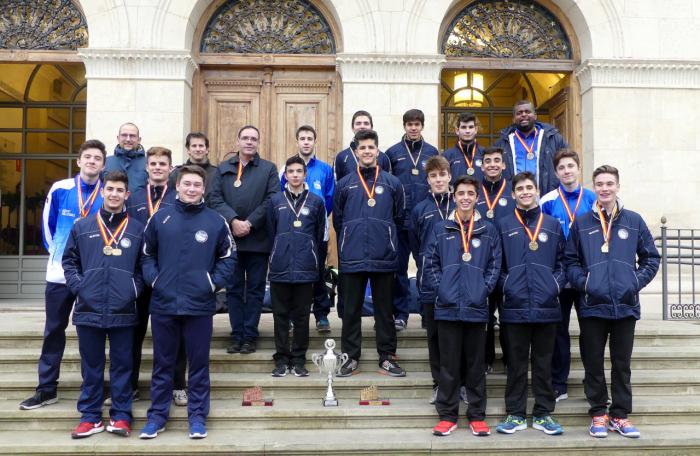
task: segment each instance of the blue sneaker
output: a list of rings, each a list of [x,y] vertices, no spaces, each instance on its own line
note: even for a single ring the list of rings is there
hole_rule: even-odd
[[[321,317],[317,320],[316,324],[316,328],[319,333],[330,333],[331,330],[329,320],[325,317]]]
[[[640,434],[639,430],[627,419],[619,418],[610,418],[608,425],[609,430],[618,432],[620,435],[631,438],[639,438]]]
[[[202,439],[207,437],[207,433],[205,424],[200,422],[192,422],[189,427],[189,439]]]
[[[563,427],[551,416],[547,415],[542,417],[533,417],[533,428],[542,431],[546,434],[551,435],[558,435],[563,433]]]
[[[607,430],[608,424],[608,415],[600,415],[592,418],[591,423],[589,430],[589,434],[594,437],[599,438],[605,438],[608,434]]]
[[[152,439],[156,437],[161,432],[165,432],[165,426],[159,426],[154,422],[148,421],[141,431],[139,435],[139,439]]]
[[[508,415],[503,421],[498,424],[496,428],[497,432],[507,434],[512,434],[518,431],[527,429],[527,420],[523,417],[512,415]]]

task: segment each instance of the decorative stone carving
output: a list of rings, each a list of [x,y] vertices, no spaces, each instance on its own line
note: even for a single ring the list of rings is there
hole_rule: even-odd
[[[400,84],[423,84],[438,85],[440,80],[440,72],[445,62],[445,57],[441,55],[392,55],[370,54],[338,54],[336,58],[338,71],[342,74],[343,83]]]
[[[335,54],[335,42],[330,28],[327,22],[317,9],[307,0],[234,0],[226,3],[213,15],[206,27],[201,43],[200,51],[204,53],[319,54]]]
[[[572,55],[570,43],[560,23],[548,10],[530,0],[477,0],[469,5],[457,15],[448,29],[443,40],[442,49],[446,56],[467,57],[515,58],[536,59],[571,59]]]
[[[69,0],[5,0],[1,2],[0,17],[0,49],[48,50],[75,50],[88,45],[88,31],[85,19],[76,6]]]
[[[595,87],[625,88],[700,89],[700,62],[695,61],[667,60],[608,59],[587,59],[576,69],[575,74],[579,80],[582,94]]]

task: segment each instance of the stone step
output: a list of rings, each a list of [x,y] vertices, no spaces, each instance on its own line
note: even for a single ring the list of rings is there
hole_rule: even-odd
[[[261,386],[269,396],[276,398],[321,398],[325,392],[326,377],[317,371],[312,371],[310,377],[298,378],[288,374],[285,378],[274,378],[267,374],[243,373],[211,373],[211,389],[213,398],[228,400],[241,397],[244,389],[257,385]],[[337,378],[333,384],[340,399],[358,399],[361,388],[376,384],[383,396],[390,398],[420,398],[426,400],[431,396],[432,378],[428,372],[409,372],[405,378],[394,378],[379,374],[373,365],[362,363],[360,374],[347,378]],[[632,372],[632,383],[635,397],[650,396],[690,396],[700,394],[700,370],[679,369],[677,370],[637,370]],[[9,372],[0,376],[0,399],[14,400],[18,402],[33,394],[36,384],[36,374]],[[79,372],[61,373],[59,384],[59,398],[71,401],[77,400],[82,379]],[[504,395],[506,376],[501,372],[488,375],[486,380],[488,397],[498,398]],[[572,370],[569,380],[569,395],[574,398],[583,398],[583,370]],[[139,383],[139,388],[143,398],[149,398],[150,373],[142,373]]]
[[[379,427],[394,428],[429,428],[440,420],[435,407],[420,399],[393,399],[390,406],[359,406],[357,399],[340,400],[339,407],[322,407],[320,399],[281,399],[276,399],[273,407],[243,407],[240,400],[213,400],[207,422],[210,429],[240,429],[259,430],[282,429],[370,429]],[[69,430],[81,419],[74,402],[63,401],[53,405],[30,411],[19,410],[15,401],[0,401],[0,425],[5,430]],[[691,424],[700,422],[700,398],[636,397],[634,403],[634,422],[638,424]],[[588,404],[581,398],[565,400],[557,404],[555,416],[562,425],[584,427],[589,423]],[[488,425],[495,426],[506,413],[503,398],[488,400],[486,413]],[[188,429],[187,408],[172,405],[168,427],[174,429]],[[149,403],[145,401],[138,401],[133,406],[134,428],[143,427]],[[466,406],[461,404],[460,417],[466,414]],[[528,410],[532,409],[533,402],[531,398],[528,402]],[[108,416],[106,407],[103,415]]]
[[[493,428],[491,437],[475,437],[468,432],[466,423],[460,418],[460,428],[448,437],[436,437],[431,434],[431,426],[424,429],[363,429],[359,438],[357,429],[344,429],[320,433],[317,429],[283,430],[271,430],[263,432],[251,432],[247,430],[212,430],[205,440],[189,440],[185,431],[168,429],[152,441],[139,440],[134,434],[129,438],[118,437],[105,432],[86,439],[71,440],[68,429],[60,431],[0,431],[0,454],[65,455],[97,454],[102,455],[135,455],[140,454],[178,456],[197,454],[218,454],[271,455],[284,454],[307,455],[330,454],[341,456],[400,454],[407,455],[476,453],[486,456],[533,454],[577,455],[606,454],[629,456],[660,454],[667,456],[685,456],[700,453],[700,436],[695,425],[640,425],[641,439],[629,439],[613,434],[604,439],[595,439],[589,436],[586,427],[569,427],[563,435],[551,437],[533,429],[519,432],[514,435],[497,434]]]

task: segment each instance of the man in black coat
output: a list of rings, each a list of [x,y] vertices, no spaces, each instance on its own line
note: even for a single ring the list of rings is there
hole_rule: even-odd
[[[177,178],[182,167],[188,165],[196,165],[202,168],[206,173],[206,183],[205,198],[207,198],[211,189],[211,185],[215,179],[215,175],[218,171],[218,167],[210,162],[209,157],[209,139],[203,132],[191,132],[186,136],[185,145],[187,150],[188,158],[185,163],[174,168],[170,174],[168,181],[168,187],[175,188]]]

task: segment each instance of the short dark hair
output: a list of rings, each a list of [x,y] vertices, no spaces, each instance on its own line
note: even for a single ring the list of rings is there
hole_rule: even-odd
[[[535,107],[533,103],[529,100],[523,99],[518,101],[514,104],[513,111],[513,115],[515,115],[518,107],[521,106],[528,104],[532,107],[532,113],[536,113]]]
[[[258,138],[260,138],[260,130],[256,127],[253,125],[243,125],[239,130],[237,134],[237,137],[240,138],[241,136],[242,131],[246,130],[247,129],[252,129],[256,131],[258,135]]]
[[[533,173],[528,171],[524,171],[515,175],[512,180],[512,191],[514,191],[517,184],[525,180],[529,180],[533,182],[536,188],[538,187],[537,179]]]
[[[88,149],[99,149],[103,156],[103,161],[106,160],[106,148],[103,142],[99,140],[95,139],[87,140],[80,145],[78,152],[78,158],[80,158],[83,152]]]
[[[364,110],[358,110],[353,114],[351,122],[351,128],[354,127],[354,123],[357,117],[359,117],[363,116],[368,117],[368,118],[370,122],[370,125],[373,129],[373,121],[372,117],[370,113]]]
[[[423,126],[425,122],[425,115],[421,110],[417,109],[410,109],[403,114],[403,125],[405,126],[408,122],[415,121],[419,121]]]
[[[361,140],[365,140],[370,139],[374,140],[375,145],[378,146],[378,134],[373,130],[361,130],[357,132],[356,131],[354,138],[355,142],[359,144],[360,139]]]
[[[209,147],[209,140],[206,134],[202,132],[191,132],[186,136],[186,140],[185,145],[188,149],[190,146],[192,138],[193,139],[203,139],[205,143],[206,148],[208,149]]]
[[[498,147],[491,146],[484,149],[483,154],[482,152],[482,157],[484,157],[487,155],[499,154],[503,158],[504,154],[504,150],[502,148]]]
[[[615,176],[617,182],[619,183],[620,179],[619,177],[619,173],[618,169],[610,165],[603,165],[596,168],[593,172],[592,178],[594,182],[597,176],[601,174],[611,174]]]
[[[450,172],[450,164],[444,156],[440,155],[436,155],[431,157],[426,161],[425,166],[425,171],[426,175],[436,170],[439,171],[445,171]]]
[[[313,134],[314,140],[317,138],[317,134],[315,129],[311,126],[309,125],[301,125],[296,131],[295,136],[298,141],[300,132],[305,131],[311,132]]]
[[[555,168],[555,170],[561,160],[565,158],[572,158],[580,169],[580,160],[578,154],[574,151],[570,149],[559,149],[556,153],[553,159],[553,163]]]
[[[457,188],[461,185],[469,185],[473,186],[476,192],[478,193],[479,183],[475,177],[467,175],[463,175],[458,177],[453,186],[453,190],[456,194]]]
[[[128,190],[128,178],[127,174],[122,171],[111,171],[105,174],[103,179],[104,183],[108,182],[123,182]]]
[[[185,165],[180,167],[176,182],[178,185],[181,181],[183,175],[188,174],[193,174],[197,175],[201,177],[206,186],[206,173],[202,167],[195,165]]]
[[[481,125],[477,117],[474,113],[470,112],[461,112],[458,117],[456,123],[455,127],[458,128],[463,123],[474,122],[477,127]]]
[[[284,172],[286,173],[287,167],[292,165],[295,164],[301,164],[305,173],[307,172],[307,166],[305,162],[302,158],[297,155],[295,155],[290,157],[286,160]]]
[[[147,161],[150,157],[155,156],[163,156],[167,157],[170,164],[172,164],[172,154],[171,150],[164,147],[155,146],[149,148],[146,153]]]

